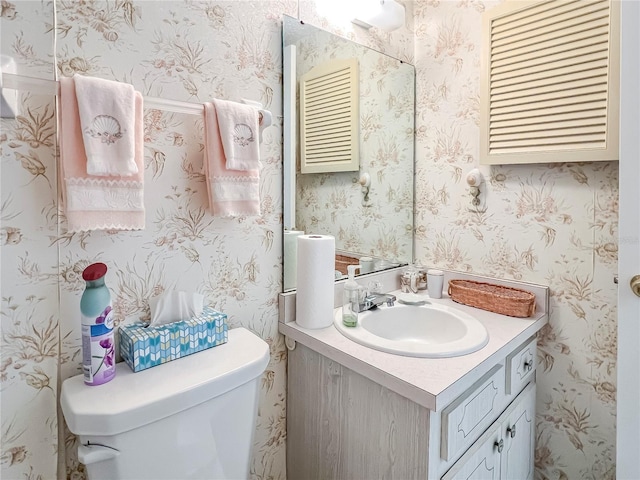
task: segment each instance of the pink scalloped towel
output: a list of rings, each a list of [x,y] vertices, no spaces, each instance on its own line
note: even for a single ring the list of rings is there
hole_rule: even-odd
[[[220,135],[226,160],[226,169],[231,170],[257,170],[260,166],[259,137],[259,111],[255,107],[224,100],[214,99],[213,103],[216,113]]]
[[[87,160],[84,145],[74,81],[70,78],[61,78],[59,102],[60,114],[60,157],[59,168],[63,203],[69,232],[97,230],[144,230],[145,222],[144,194],[143,114],[142,109],[142,97],[138,91],[135,96],[135,161],[138,173],[127,177],[111,176],[92,176],[87,173]]]
[[[227,217],[250,216],[260,216],[259,179],[259,169],[243,170],[228,170],[215,107],[213,103],[207,102],[204,106],[204,153],[203,170],[206,180],[209,203],[214,216]]]
[[[93,176],[130,176],[136,174],[138,170],[135,160],[135,101],[136,93],[132,85],[120,82],[75,74],[73,77],[85,150],[87,158],[87,172]]]

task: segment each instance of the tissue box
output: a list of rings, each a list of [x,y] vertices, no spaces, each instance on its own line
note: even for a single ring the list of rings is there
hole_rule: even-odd
[[[189,319],[155,327],[151,326],[145,328],[144,324],[138,323],[121,326],[118,330],[120,355],[134,372],[136,372],[177,359],[227,342],[228,336],[227,315],[205,306],[201,315]]]

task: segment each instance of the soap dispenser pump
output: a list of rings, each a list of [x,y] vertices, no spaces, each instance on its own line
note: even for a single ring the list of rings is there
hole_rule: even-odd
[[[343,296],[342,319],[344,325],[348,327],[354,327],[357,325],[360,296],[360,287],[355,280],[355,273],[356,269],[360,269],[360,265],[347,265],[348,278],[343,287]]]

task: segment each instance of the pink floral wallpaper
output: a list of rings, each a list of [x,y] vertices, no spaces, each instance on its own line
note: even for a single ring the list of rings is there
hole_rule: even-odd
[[[59,385],[65,378],[80,373],[80,342],[79,301],[84,285],[80,273],[90,263],[103,260],[109,267],[106,282],[112,293],[116,322],[149,317],[149,299],[173,288],[202,293],[209,305],[228,314],[230,327],[245,326],[271,344],[271,362],[261,380],[261,394],[251,471],[252,478],[285,478],[285,346],[277,330],[277,296],[281,289],[281,14],[296,6],[287,2],[129,1],[115,0],[42,2],[38,1],[2,2],[2,53],[14,56],[21,74],[50,79],[80,73],[131,83],[145,95],[199,103],[215,97],[238,101],[243,98],[262,102],[274,115],[274,125],[264,132],[261,148],[261,216],[230,219],[215,218],[209,213],[202,174],[202,120],[197,116],[147,109],[144,116],[146,225],[144,231],[68,233],[58,198],[56,160],[56,112],[54,99],[21,92],[20,116],[2,121],[2,392],[2,478],[84,478],[84,467],[76,458],[76,438],[67,432],[57,406]],[[52,49],[55,8],[56,52]]]
[[[417,81],[416,256],[422,264],[550,285],[551,294],[551,320],[538,339],[536,478],[540,479],[615,479],[616,349],[616,313],[617,289],[612,281],[617,269],[618,164],[610,162],[483,167],[487,183],[486,211],[473,208],[465,178],[468,171],[479,164],[479,84],[481,49],[481,14],[500,2],[472,0],[419,0],[414,2]]]
[[[390,34],[337,25],[316,13],[314,0],[249,1],[33,0],[3,0],[0,6],[0,50],[16,58],[18,73],[47,79],[76,72],[133,83],[143,94],[198,103],[214,97],[236,100],[244,98],[262,101],[275,115],[274,125],[265,131],[261,152],[261,218],[216,219],[207,211],[201,173],[202,126],[199,117],[153,110],[145,110],[145,200],[147,215],[145,231],[68,234],[57,196],[55,98],[21,91],[19,116],[0,122],[1,290],[0,418],[1,426],[0,468],[3,479],[84,478],[84,469],[74,456],[75,438],[67,433],[57,406],[60,381],[79,372],[80,331],[77,310],[82,287],[81,270],[96,259],[109,264],[107,283],[114,295],[117,321],[149,316],[147,299],[173,287],[203,292],[209,304],[228,313],[231,326],[247,326],[271,345],[271,361],[263,378],[251,473],[255,479],[285,479],[286,350],[277,329],[277,295],[282,288],[281,273],[281,15],[285,12],[417,65],[416,182],[416,259],[424,264],[548,284],[552,290],[551,321],[539,339],[537,445],[537,478],[542,479],[615,479],[615,441],[616,289],[611,280],[617,269],[617,163],[499,166],[486,169],[488,188],[486,211],[473,209],[463,175],[478,162],[480,14],[498,2],[474,0],[407,0],[408,26]]]

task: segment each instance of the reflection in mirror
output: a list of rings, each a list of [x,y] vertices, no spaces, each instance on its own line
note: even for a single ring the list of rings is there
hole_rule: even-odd
[[[394,267],[412,262],[413,249],[415,70],[413,66],[290,17],[283,16],[284,79],[284,291],[295,289],[296,255],[296,236],[302,233],[334,236],[336,244],[336,279],[345,276],[347,264],[361,264],[362,274]],[[346,61],[357,66],[357,99],[340,88],[353,79],[342,74],[336,63]],[[359,152],[356,167],[341,168],[347,155]],[[356,136],[352,141],[347,118],[355,112]],[[302,76],[312,79],[311,87],[301,82]],[[301,171],[302,157],[312,168],[305,168]],[[332,72],[318,78],[317,72]]]

